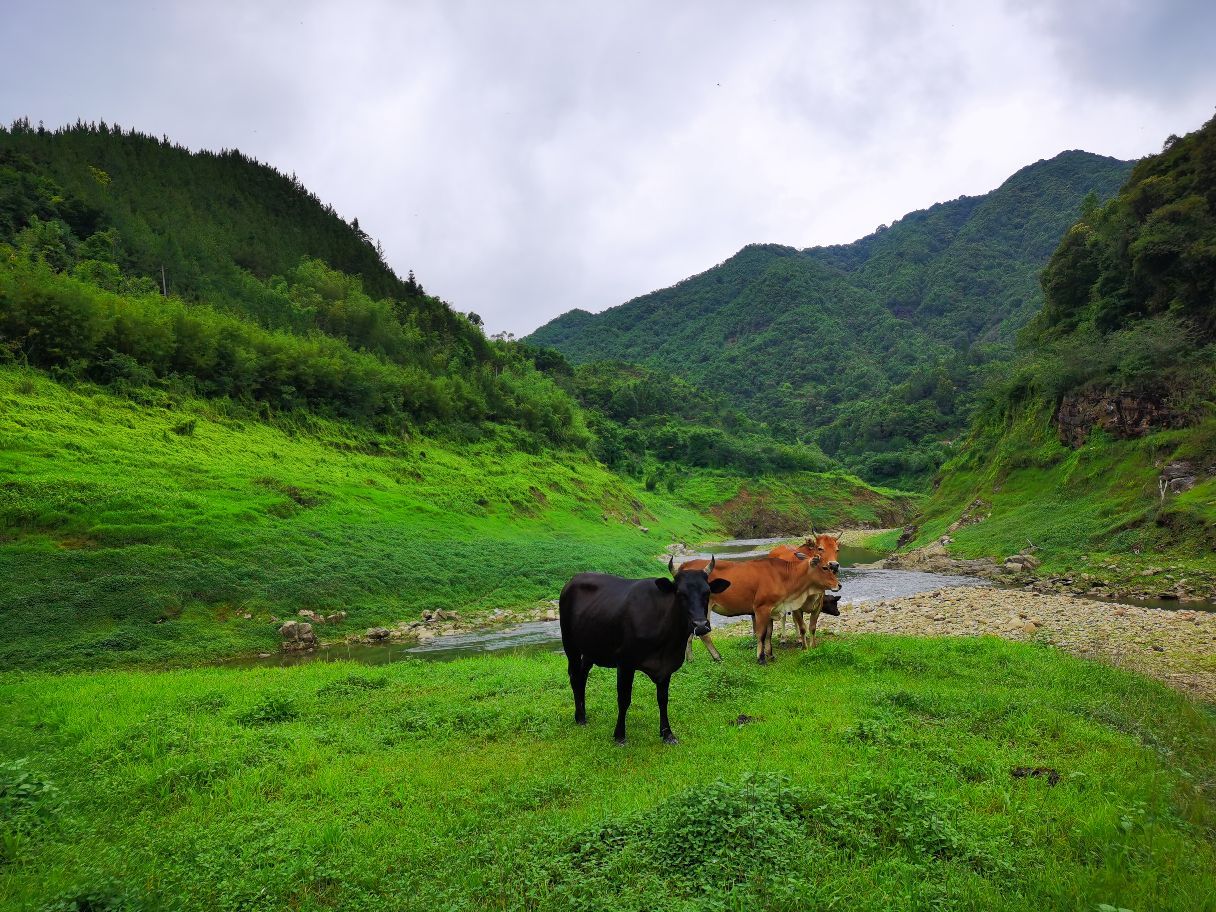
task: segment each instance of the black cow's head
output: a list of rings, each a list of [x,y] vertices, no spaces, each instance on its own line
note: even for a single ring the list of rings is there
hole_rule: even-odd
[[[710,581],[716,562],[716,557],[712,557],[709,565],[703,570],[682,570],[677,572],[674,567],[674,559],[669,559],[669,569],[674,579],[668,579],[664,577],[656,578],[655,583],[662,592],[675,594],[677,604],[686,610],[691,634],[698,636],[706,636],[711,630],[709,618],[709,602],[711,594],[719,594],[730,586],[730,581],[721,578]]]

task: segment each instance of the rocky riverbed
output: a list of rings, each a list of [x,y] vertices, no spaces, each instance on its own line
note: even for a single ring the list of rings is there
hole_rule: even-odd
[[[820,634],[883,633],[916,636],[975,636],[992,635],[1050,645],[1083,657],[1103,660],[1150,676],[1203,699],[1216,701],[1216,614],[1209,612],[1139,608],[1072,596],[1025,591],[966,587],[944,589],[919,595],[852,605],[840,604],[840,617],[821,616],[819,623]],[[747,624],[732,633],[748,634]]]
[[[1204,603],[1216,600],[1216,580],[1208,573],[1192,570],[1189,576],[1182,568],[1156,565],[1146,560],[1138,560],[1135,568],[1108,563],[1091,565],[1089,569],[1054,573],[1043,570],[1038,556],[1032,551],[1011,555],[1001,562],[990,558],[966,559],[955,557],[947,548],[949,536],[940,541],[914,550],[893,554],[871,566],[875,568],[911,570],[980,577],[1005,585],[1021,585],[1040,592],[1084,594],[1112,599]]]

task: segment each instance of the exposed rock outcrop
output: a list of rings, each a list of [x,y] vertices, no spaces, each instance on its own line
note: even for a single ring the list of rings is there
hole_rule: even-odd
[[[1143,436],[1155,428],[1179,427],[1184,423],[1181,416],[1172,410],[1159,397],[1114,392],[1092,393],[1071,393],[1065,396],[1060,405],[1055,418],[1060,442],[1075,449],[1085,443],[1092,428],[1098,426],[1117,438],[1131,438]]]

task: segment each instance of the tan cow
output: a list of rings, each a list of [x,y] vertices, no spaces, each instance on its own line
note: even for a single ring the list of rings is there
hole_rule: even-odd
[[[715,594],[711,600],[712,609],[722,616],[752,615],[757,645],[757,661],[762,664],[772,659],[771,620],[774,613],[803,607],[811,591],[839,590],[839,582],[834,572],[822,565],[821,557],[809,557],[799,552],[792,561],[777,557],[767,557],[743,562],[717,561],[709,580],[720,578],[730,580],[731,586],[723,592]],[[681,565],[681,570],[705,569],[711,562],[703,560],[692,560]],[[715,659],[720,659],[707,634],[701,638]]]
[[[770,551],[770,556],[792,561],[801,553],[811,558],[818,557],[834,573],[839,570],[839,552],[841,536],[834,536],[825,533],[813,536],[799,546],[779,545]],[[804,622],[804,615],[810,615],[810,647],[815,649],[817,622],[825,604],[823,590],[813,590],[803,605],[792,611],[798,635],[800,649],[807,649],[807,626]],[[781,619],[783,640],[787,615],[782,614]]]

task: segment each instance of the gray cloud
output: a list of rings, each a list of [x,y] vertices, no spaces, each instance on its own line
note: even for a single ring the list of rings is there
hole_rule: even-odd
[[[57,123],[101,117],[198,147],[237,147],[299,178],[383,243],[390,262],[462,309],[481,312],[491,328],[525,332],[571,307],[599,310],[702,270],[755,240],[803,246],[849,241],[917,207],[992,188],[1024,164],[1071,147],[1132,158],[1158,149],[1165,135],[1193,130],[1211,115],[1216,95],[1216,61],[1204,46],[1216,17],[1210,4],[1108,2],[1043,4],[732,3],[436,2],[412,3],[55,3],[8,11],[0,48],[17,78],[0,84],[0,115]]]

